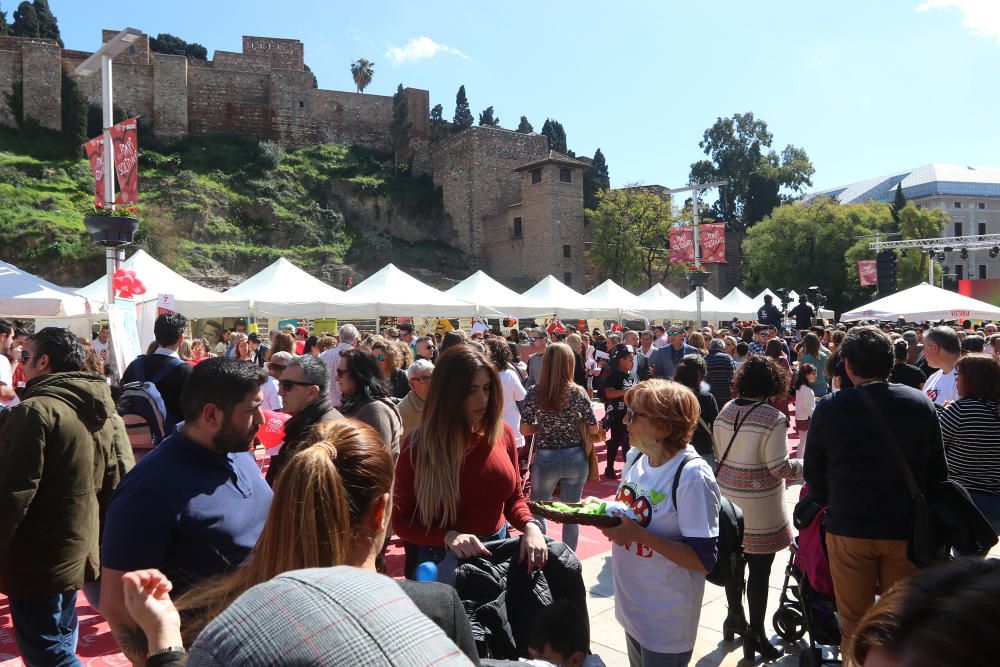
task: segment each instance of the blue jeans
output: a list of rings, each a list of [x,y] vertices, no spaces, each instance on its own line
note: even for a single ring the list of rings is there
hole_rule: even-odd
[[[459,564],[457,556],[446,547],[435,547],[420,545],[416,565],[427,562],[434,562],[437,566],[437,581],[451,585],[455,584],[455,570]],[[485,536],[478,536],[481,542],[485,543],[508,538],[508,527],[506,523],[496,534]]]
[[[975,505],[989,521],[999,536],[1000,534],[1000,496],[974,491],[969,491],[970,495]]]
[[[25,664],[31,667],[37,666],[56,667],[83,665],[76,656],[79,626],[76,610],[77,591],[38,598],[9,598],[9,606],[14,628],[15,638]]]
[[[561,501],[567,503],[575,503],[580,501],[584,485],[589,473],[589,462],[582,447],[571,447],[559,450],[537,449],[531,469],[531,500],[550,501],[554,490],[558,483],[561,489]],[[575,551],[578,542],[579,532],[579,524],[563,524],[562,541]],[[543,535],[546,531],[546,523],[544,518],[536,516],[541,524]]]

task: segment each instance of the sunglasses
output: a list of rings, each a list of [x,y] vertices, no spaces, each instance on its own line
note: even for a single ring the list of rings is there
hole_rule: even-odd
[[[386,355],[384,354],[380,354],[376,356],[376,360],[380,362],[381,362],[385,361],[386,357]]]
[[[279,381],[279,387],[285,391],[289,391],[295,386],[315,386],[313,383],[301,381],[287,380],[283,379]]]
[[[542,338],[538,337],[528,337],[525,339],[529,342],[535,342],[539,340],[542,340]]]
[[[633,410],[634,409],[630,407],[626,407],[626,417],[631,421],[636,417],[650,417],[647,414]]]
[[[681,330],[672,330],[667,332],[668,337],[669,336],[680,335],[684,332]]]

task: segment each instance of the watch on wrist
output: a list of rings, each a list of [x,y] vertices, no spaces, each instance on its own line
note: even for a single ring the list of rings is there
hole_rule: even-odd
[[[148,657],[150,658],[164,654],[177,652],[178,653],[186,653],[186,649],[180,645],[176,645],[174,646],[168,646],[149,653]]]

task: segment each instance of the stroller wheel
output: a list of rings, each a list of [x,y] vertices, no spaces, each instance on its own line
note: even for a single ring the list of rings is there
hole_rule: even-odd
[[[803,616],[799,610],[793,607],[787,606],[782,606],[774,614],[772,618],[772,623],[776,632],[783,640],[791,642],[797,641],[805,635],[806,630]]]
[[[799,663],[799,667],[819,667],[823,664],[822,653],[821,649],[812,649],[804,648],[800,654]]]

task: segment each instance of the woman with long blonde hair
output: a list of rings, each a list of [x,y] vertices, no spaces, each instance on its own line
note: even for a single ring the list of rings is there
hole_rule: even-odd
[[[535,436],[535,456],[531,466],[531,500],[550,500],[557,483],[561,489],[561,499],[568,503],[579,502],[589,471],[589,462],[582,436],[581,420],[589,436],[598,432],[597,421],[584,389],[573,381],[575,361],[573,350],[563,342],[549,345],[544,353],[540,381],[528,389],[522,413],[521,433]],[[576,549],[579,533],[579,524],[564,524],[561,540],[572,549]],[[544,532],[545,525],[544,518],[537,517],[540,522]]]
[[[527,563],[529,573],[544,566],[548,552],[540,524],[532,516],[521,491],[515,440],[511,429],[502,421],[503,391],[497,371],[484,355],[466,345],[456,344],[440,355],[434,369],[420,427],[410,432],[403,442],[397,463],[393,524],[396,534],[419,549],[418,562],[438,562],[438,581],[451,581],[458,560],[491,554],[482,543],[506,537],[508,522],[523,533],[519,558]]]

